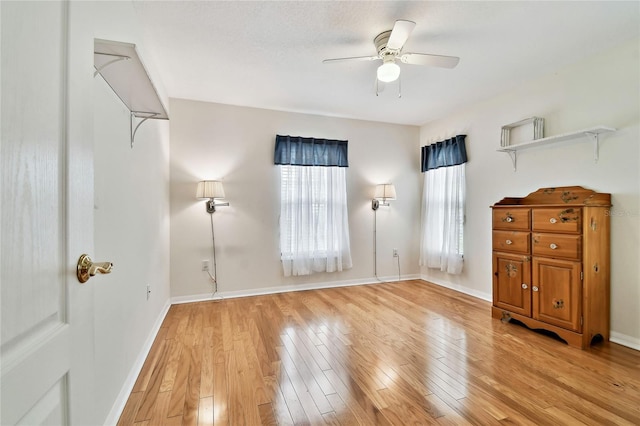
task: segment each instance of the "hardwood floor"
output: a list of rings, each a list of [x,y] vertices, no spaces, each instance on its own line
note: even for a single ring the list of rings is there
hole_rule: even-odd
[[[402,282],[287,293],[171,306],[119,421],[119,425],[358,425],[485,425],[504,424],[543,425],[640,425],[640,352],[611,343],[602,343],[583,351],[515,324],[506,324],[490,317],[490,303],[421,281]]]

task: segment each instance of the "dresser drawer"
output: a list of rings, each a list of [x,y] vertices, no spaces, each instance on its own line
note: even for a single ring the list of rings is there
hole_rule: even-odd
[[[492,220],[494,229],[524,230],[525,231],[530,229],[530,218],[531,210],[527,208],[518,209],[496,208],[494,206],[493,213],[493,218]]]
[[[508,231],[493,231],[493,250],[497,251],[519,253],[526,254],[530,254],[530,235],[528,232]]]
[[[579,260],[581,257],[581,243],[582,237],[579,235],[574,235],[542,233],[535,233],[532,235],[533,245],[533,255],[535,256],[556,257]]]
[[[548,232],[581,233],[582,216],[582,212],[581,208],[545,208],[543,209],[533,209],[532,214],[532,226],[534,231]]]

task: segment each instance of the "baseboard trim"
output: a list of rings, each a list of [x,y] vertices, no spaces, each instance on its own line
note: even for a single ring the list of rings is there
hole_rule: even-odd
[[[628,347],[632,349],[640,351],[640,339],[635,337],[616,332],[612,331],[610,333],[610,341],[617,344]]]
[[[277,286],[258,289],[218,292],[214,297],[211,293],[185,296],[178,296],[171,298],[171,304],[178,304],[232,298],[247,297],[261,295],[275,294],[287,292],[301,291],[362,285],[376,284],[386,282],[394,282],[398,280],[397,276],[387,276],[389,277],[368,278],[364,279],[324,282],[296,285]],[[420,275],[417,274],[401,275],[401,280],[407,280],[420,279]]]
[[[127,401],[151,349],[153,343],[168,312],[171,305],[170,300],[167,300],[147,338],[120,391],[103,425],[116,425],[125,407]]]
[[[460,285],[445,281],[435,281],[431,279],[426,277],[425,275],[421,275],[420,279],[431,283],[469,295],[492,303],[492,294],[483,292]]]

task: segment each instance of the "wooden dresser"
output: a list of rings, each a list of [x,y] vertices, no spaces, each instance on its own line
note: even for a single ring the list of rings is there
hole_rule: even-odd
[[[515,319],[534,329],[542,329],[553,332],[570,345],[582,348],[588,347],[596,336],[609,340],[610,292],[610,194],[599,193],[576,186],[571,187],[543,188],[523,198],[506,198],[493,205],[493,297],[492,316],[507,321]]]

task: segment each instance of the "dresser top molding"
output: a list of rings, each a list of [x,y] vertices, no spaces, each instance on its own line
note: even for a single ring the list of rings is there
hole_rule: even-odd
[[[525,197],[520,198],[512,197],[507,197],[496,203],[492,207],[511,207],[524,206],[528,207],[539,206],[588,206],[611,207],[611,194],[607,193],[598,193],[592,190],[586,189],[580,186],[568,186],[566,187],[557,187],[541,188]]]

